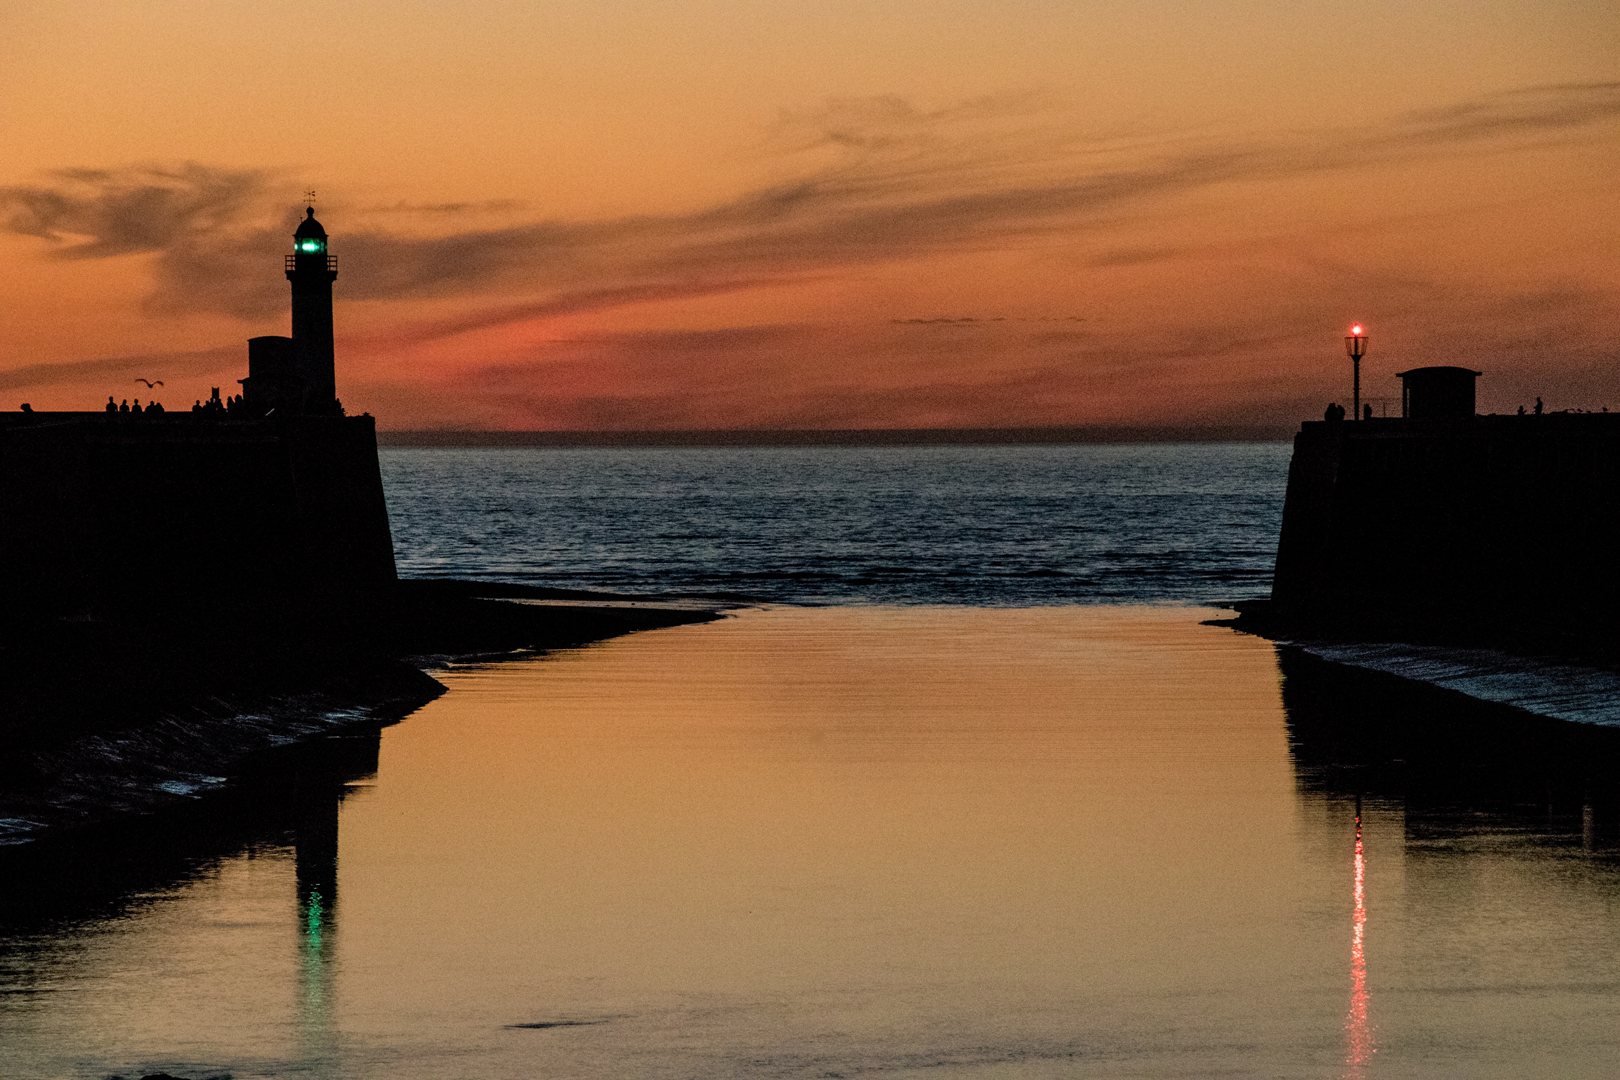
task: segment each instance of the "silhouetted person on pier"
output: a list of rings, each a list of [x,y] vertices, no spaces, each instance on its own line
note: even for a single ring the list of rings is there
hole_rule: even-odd
[[[160,402],[153,401],[148,404],[147,411],[149,413],[161,413],[166,412]]]
[[[1534,414],[1539,416],[1543,414],[1544,408],[1542,399],[1538,396],[1536,399],[1534,407]]]
[[[127,414],[130,411],[128,399],[124,399],[119,407],[118,412]]]
[[[1520,405],[1517,410],[1517,415],[1522,416],[1526,415],[1527,409],[1522,405]]]
[[[1324,420],[1331,422],[1343,421],[1347,411],[1336,403],[1330,403],[1324,412]]]
[[[1364,412],[1363,419],[1370,420],[1373,418],[1373,408],[1371,404],[1366,404],[1364,407]]]
[[[192,411],[194,413],[203,413],[203,406],[201,400],[197,399],[194,404]]]
[[[105,411],[109,413],[115,413],[119,411],[118,406],[113,397],[109,395],[109,399],[105,407]]]

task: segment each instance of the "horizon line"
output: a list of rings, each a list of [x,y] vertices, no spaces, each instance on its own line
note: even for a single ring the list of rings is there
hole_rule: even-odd
[[[500,447],[615,447],[1000,445],[1124,444],[1226,442],[1285,442],[1293,438],[1297,425],[1252,424],[1244,425],[1097,425],[967,428],[738,429],[559,430],[433,429],[377,429],[379,447],[413,448]]]

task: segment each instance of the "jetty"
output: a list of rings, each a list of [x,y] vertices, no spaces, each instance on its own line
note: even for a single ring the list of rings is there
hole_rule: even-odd
[[[308,750],[358,736],[362,741],[444,691],[427,672],[459,658],[505,658],[576,645],[632,631],[713,619],[720,608],[480,582],[401,580],[397,576],[372,416],[348,416],[336,393],[332,305],[338,264],[311,206],[283,266],[291,288],[291,335],[251,338],[241,388],[176,410],[112,399],[95,411],[0,411],[0,699],[0,860],[59,858],[57,865],[82,865],[82,846],[120,830],[119,852],[133,843],[128,823],[158,816],[199,826],[198,801],[251,786],[256,803],[292,790],[312,759]]]
[[[1473,647],[1521,647],[1597,657],[1616,655],[1620,629],[1620,413],[1477,415],[1474,410],[1474,370],[1444,366],[1404,372],[1402,417],[1306,421],[1295,435],[1271,599],[1243,604],[1239,626],[1275,635],[1353,640],[1414,640]]]

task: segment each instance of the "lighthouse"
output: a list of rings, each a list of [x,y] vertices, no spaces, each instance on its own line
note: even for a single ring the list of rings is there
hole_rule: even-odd
[[[344,415],[335,392],[335,375],[332,286],[337,276],[337,259],[328,252],[328,235],[309,206],[294,235],[294,253],[285,257],[285,274],[291,284],[291,337],[263,336],[249,339],[249,376],[240,381],[247,415],[254,417],[300,415]]]
[[[332,290],[337,274],[337,259],[328,252],[328,235],[314,215],[313,206],[308,208],[294,235],[295,253],[286,257],[286,276],[291,284],[292,322],[292,349],[296,374],[304,381],[303,413],[328,414],[342,412],[336,398]]]

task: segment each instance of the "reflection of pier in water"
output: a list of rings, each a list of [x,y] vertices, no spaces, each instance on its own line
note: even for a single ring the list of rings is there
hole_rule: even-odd
[[[0,929],[17,931],[117,915],[151,895],[167,892],[212,871],[224,861],[247,851],[294,847],[298,909],[303,920],[303,940],[309,940],[309,897],[320,895],[319,942],[321,955],[328,955],[336,893],[337,823],[339,805],[353,783],[376,774],[381,727],[371,728],[277,751],[229,787],[161,816],[120,822],[84,834],[0,852],[0,876],[32,882],[30,889],[0,892]]]
[[[1305,795],[1333,800],[1369,798],[1402,808],[1409,843],[1504,830],[1542,845],[1578,847],[1588,851],[1620,850],[1620,730],[1544,718],[1382,673],[1334,664],[1285,646],[1278,649],[1288,734],[1298,785]]]
[[[52,969],[61,967],[60,941],[74,939],[73,924],[110,922],[150,904],[175,904],[181,911],[198,912],[185,886],[215,876],[223,865],[246,853],[292,854],[293,880],[285,883],[283,919],[296,918],[296,963],[291,1014],[301,1060],[318,1075],[338,1075],[340,1045],[333,1011],[340,805],[356,781],[376,775],[381,727],[371,728],[282,749],[262,759],[237,783],[161,816],[123,821],[111,827],[18,850],[0,850],[0,879],[29,883],[29,889],[0,889],[0,963],[24,973],[10,984],[32,993],[47,989]]]
[[[332,993],[338,893],[339,808],[351,780],[376,773],[379,738],[375,736],[362,740],[335,740],[334,756],[298,773],[293,801],[295,809],[293,840],[295,857],[297,921],[300,954],[299,975],[300,997],[298,1014],[305,1053],[317,1059],[333,1057]]]
[[[1513,993],[1491,971],[1513,971],[1511,982],[1567,979],[1569,922],[1589,918],[1600,928],[1620,894],[1620,731],[1541,718],[1377,672],[1337,665],[1285,646],[1278,648],[1290,749],[1310,842],[1336,863],[1348,855],[1350,953],[1349,1004],[1344,1020],[1345,1076],[1368,1075],[1383,1026],[1409,1030],[1459,987],[1493,988],[1505,1000]],[[1456,930],[1509,918],[1512,932],[1482,939]],[[1375,1025],[1374,996],[1384,1001],[1382,1025]],[[1368,935],[1369,921],[1377,924],[1376,947]]]

